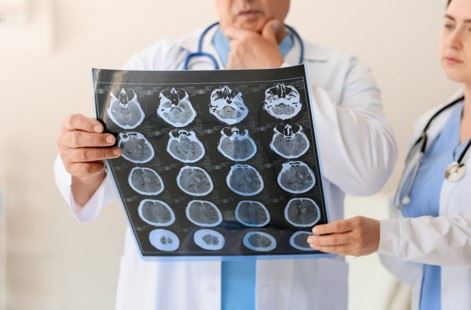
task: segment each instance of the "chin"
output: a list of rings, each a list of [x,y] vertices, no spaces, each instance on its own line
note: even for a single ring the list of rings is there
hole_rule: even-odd
[[[237,28],[250,31],[261,33],[262,29],[263,29],[264,21],[256,20],[258,21],[248,21],[242,22],[237,25]]]
[[[448,68],[445,67],[444,70],[445,74],[449,80],[460,83],[467,83],[471,82],[471,75],[469,71],[467,72],[466,72],[463,70],[455,70]]]

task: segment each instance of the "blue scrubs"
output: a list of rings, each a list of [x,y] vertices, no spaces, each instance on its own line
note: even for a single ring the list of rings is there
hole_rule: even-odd
[[[230,42],[228,38],[224,34],[220,27],[215,34],[212,41],[213,46],[217,49],[218,55],[225,66],[227,64],[230,47]],[[282,41],[279,46],[281,54],[285,57],[289,52],[293,48],[294,44],[293,34],[288,33]]]
[[[255,294],[256,272],[256,260],[248,259],[250,260],[222,261],[221,280],[221,304],[222,310],[237,310],[241,309],[248,310],[255,309]],[[218,29],[212,41],[213,44],[221,60],[226,66],[230,48],[229,40],[225,36],[221,29]],[[294,45],[293,35],[289,33],[279,45],[281,54],[285,57]]]
[[[444,181],[444,173],[448,166],[459,157],[466,144],[460,144],[460,127],[463,105],[461,104],[454,107],[450,118],[439,135],[428,148],[423,158],[410,196],[411,200],[410,204],[402,206],[402,214],[406,217],[432,216],[437,217],[439,214],[440,196],[442,185]],[[441,266],[423,264],[423,276],[421,289],[420,310],[441,310]]]

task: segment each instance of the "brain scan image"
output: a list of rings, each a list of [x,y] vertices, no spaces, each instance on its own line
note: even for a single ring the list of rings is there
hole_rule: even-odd
[[[180,247],[180,243],[179,239],[177,235],[171,231],[164,229],[155,229],[150,232],[149,236],[149,240],[152,246],[161,251],[170,252],[176,251]]]
[[[154,151],[151,145],[145,137],[145,136],[140,133],[136,132],[125,132],[119,134],[119,140],[118,145],[122,151],[122,156],[126,159],[134,163],[145,163],[150,161],[154,156]]]
[[[222,223],[223,219],[222,214],[218,207],[213,203],[209,201],[199,200],[193,200],[188,203],[186,210],[186,215],[189,221],[198,226],[205,227],[213,227],[217,226]]]
[[[274,134],[272,140],[270,144],[270,148],[276,153],[281,156],[287,159],[294,159],[299,157],[305,154],[308,150],[310,146],[309,140],[303,131],[302,126],[298,125],[293,126],[287,123],[282,129],[277,126],[274,129]]]
[[[194,235],[194,241],[196,245],[205,250],[213,251],[220,250],[224,247],[225,240],[222,234],[216,231],[208,229],[201,229],[196,231]]]
[[[145,199],[140,202],[138,209],[138,213],[141,219],[148,224],[154,226],[168,226],[172,225],[175,221],[175,216],[173,210],[164,202],[159,200]]]
[[[263,232],[249,232],[243,236],[243,245],[247,248],[253,251],[262,252],[267,252],[272,250],[276,248],[276,241],[274,237],[267,233]]]
[[[296,88],[290,85],[286,85],[282,83],[277,83],[274,87],[268,88],[265,92],[265,99],[263,108],[267,112],[273,117],[278,119],[285,120],[290,119],[294,117],[301,111],[302,105],[300,101],[300,95]]]
[[[244,201],[240,201],[237,205],[235,212],[235,216],[238,222],[245,226],[252,227],[262,227],[266,225],[270,222],[270,216],[269,212],[265,206],[261,202],[253,201],[246,200]]]
[[[256,195],[262,191],[264,187],[264,183],[262,177],[258,171],[253,167],[249,165],[243,164],[237,164],[232,166],[229,173],[226,178],[226,182],[229,188],[234,192],[239,195],[244,196],[252,196]]]
[[[297,194],[305,193],[314,187],[315,183],[315,176],[313,172],[309,166],[303,162],[297,161],[290,161],[292,162],[283,163],[282,169],[278,175],[277,180],[278,183],[281,188],[290,193]]]
[[[314,227],[328,221],[318,148],[312,110],[314,104],[310,95],[305,71],[302,67],[273,72],[269,70],[252,70],[248,72],[229,70],[219,72],[195,70],[191,72],[116,70],[93,69],[95,116],[103,126],[103,131],[115,137],[115,147],[120,149],[117,158],[106,161],[107,174],[112,178],[137,246],[136,251],[146,260],[179,260],[183,259],[218,260],[238,256],[245,259],[269,259],[323,254],[310,248],[306,240]]]
[[[157,114],[166,122],[171,125],[175,127],[184,127],[190,124],[195,118],[197,114],[190,101],[188,93],[183,89],[170,88],[172,89],[166,89],[161,91],[159,96],[160,102],[157,110]]]
[[[241,92],[237,90],[233,90],[227,86],[223,86],[225,87],[215,89],[211,94],[211,101],[209,106],[209,110],[211,114],[215,116],[218,120],[229,125],[232,125],[240,122],[246,117],[248,113],[248,109],[244,102]]]
[[[109,107],[107,113],[110,118],[113,122],[119,126],[124,129],[133,129],[140,125],[144,119],[145,116],[143,111],[137,98],[137,94],[132,90],[128,90],[122,89],[116,97],[112,92],[111,95],[111,99]]]
[[[177,131],[174,130],[169,132],[170,137],[167,146],[167,152],[175,159],[180,161],[184,163],[194,163],[202,159],[205,154],[204,147],[202,143],[197,137],[194,131],[179,130]]]
[[[257,153],[257,149],[256,145],[254,141],[250,136],[248,130],[246,129],[241,133],[238,128],[223,128],[221,131],[221,137],[217,148],[220,153],[227,158],[233,161],[244,161],[248,160],[253,157]]]
[[[305,231],[298,231],[293,234],[290,238],[289,242],[292,247],[302,251],[313,251],[312,247],[311,249],[310,247],[308,241],[307,243],[307,239],[311,234],[312,233]]]
[[[201,168],[193,166],[185,166],[180,169],[179,173],[177,176],[177,184],[180,189],[184,192],[189,195],[196,196],[204,196],[209,194],[213,189],[213,183],[210,176],[206,171]]]
[[[319,206],[311,199],[307,198],[292,198],[287,204],[285,208],[284,214],[286,219],[291,225],[299,227],[313,227],[320,219],[321,214]]]
[[[152,169],[148,168],[134,167],[131,171],[128,177],[128,182],[131,188],[138,193],[142,195],[159,195],[164,189],[164,184],[159,174]]]

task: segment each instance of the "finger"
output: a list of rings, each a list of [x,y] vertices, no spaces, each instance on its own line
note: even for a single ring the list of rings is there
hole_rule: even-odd
[[[86,148],[70,149],[67,153],[66,157],[70,163],[82,163],[98,161],[117,158],[121,155],[121,150],[117,147],[110,147],[106,148]]]
[[[86,116],[81,114],[74,114],[67,116],[63,123],[63,129],[70,131],[79,130],[88,132],[92,132],[101,133],[104,129],[102,124],[98,120]]]
[[[308,243],[313,244],[313,245],[318,247],[323,246],[330,246],[341,245],[350,244],[355,241],[354,235],[350,232],[345,233],[335,234],[317,236],[315,235],[309,237],[308,239]]]
[[[273,42],[277,42],[278,33],[282,28],[282,24],[279,20],[273,19],[266,23],[262,31],[262,36],[266,39]]]
[[[116,139],[113,135],[109,134],[93,133],[85,132],[75,130],[77,131],[66,131],[61,134],[58,141],[58,145],[61,147],[74,148],[97,147],[105,147],[114,145],[116,143]]]
[[[327,224],[319,225],[315,226],[312,230],[315,235],[319,235],[337,233],[341,233],[351,231],[353,227],[352,228],[351,220],[343,220],[339,221],[335,221]]]
[[[226,29],[225,28],[224,34],[225,32],[225,36],[229,38],[231,40],[235,40],[244,38],[250,35],[254,34],[254,32],[247,30],[231,27]]]
[[[104,170],[104,164],[101,160],[96,162],[82,163],[74,163],[69,166],[68,172],[72,175],[76,177],[84,177],[94,175],[99,173]]]

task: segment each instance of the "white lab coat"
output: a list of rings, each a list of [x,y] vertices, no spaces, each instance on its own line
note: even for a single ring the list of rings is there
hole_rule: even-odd
[[[385,266],[403,282],[413,287],[412,309],[419,309],[423,264],[441,265],[441,304],[441,310],[471,310],[471,169],[471,155],[466,162],[468,173],[460,182],[454,183],[444,180],[441,190],[440,196],[439,217],[433,217],[427,216],[415,218],[404,218],[396,207],[390,206],[393,219],[381,221],[380,226],[380,243],[378,251]],[[451,115],[451,110],[447,110],[433,121],[428,131],[429,145],[438,135]],[[413,141],[417,140],[430,117],[438,108],[420,119]],[[408,162],[405,169],[409,168]]]
[[[380,93],[369,71],[353,57],[305,42],[305,64],[312,83],[311,100],[315,106],[313,114],[315,120],[322,167],[328,220],[343,219],[343,202],[345,193],[356,195],[369,195],[379,190],[390,175],[396,159],[396,149],[394,139],[383,115]],[[220,309],[221,284],[221,265],[219,261],[178,262],[151,262],[142,260],[132,234],[128,228],[121,264],[117,297],[117,309],[164,310],[216,310]],[[258,310],[347,309],[347,265],[342,258],[324,259],[280,260],[258,260],[256,267],[256,306]],[[147,70],[179,70],[188,52],[195,50],[200,32],[194,32],[181,40],[159,42],[133,57],[124,69]],[[109,175],[84,208],[77,207],[72,198],[70,188],[71,178],[64,168],[62,162],[58,158],[55,169],[58,187],[80,221],[91,221],[99,214],[101,207],[111,200],[117,199],[112,179]],[[296,42],[294,47],[286,57],[284,65],[297,65],[300,52],[300,43]],[[203,49],[216,56],[223,67],[211,42],[214,32],[210,30]],[[213,69],[208,59],[200,59],[193,63],[192,69]]]

